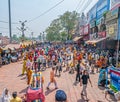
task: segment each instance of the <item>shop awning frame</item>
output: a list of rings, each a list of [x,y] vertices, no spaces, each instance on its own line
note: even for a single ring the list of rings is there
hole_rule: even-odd
[[[104,40],[108,38],[109,37],[105,37],[105,38],[96,39],[92,40],[89,40],[84,43],[88,44],[95,44]]]
[[[82,38],[82,36],[80,37],[76,37],[72,40],[74,41],[77,41]]]

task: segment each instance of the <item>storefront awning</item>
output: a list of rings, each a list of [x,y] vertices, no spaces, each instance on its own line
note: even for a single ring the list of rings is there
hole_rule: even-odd
[[[96,39],[94,40],[90,40],[86,41],[86,44],[95,44],[108,38],[109,37],[105,37],[105,38]]]
[[[77,41],[83,37],[75,37],[73,40],[73,41]]]

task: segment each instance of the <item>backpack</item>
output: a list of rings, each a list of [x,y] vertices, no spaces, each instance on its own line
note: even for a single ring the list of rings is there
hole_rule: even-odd
[[[56,101],[60,102],[58,101],[62,102],[60,101],[66,101],[67,100],[67,96],[65,92],[62,90],[57,90],[55,96]]]

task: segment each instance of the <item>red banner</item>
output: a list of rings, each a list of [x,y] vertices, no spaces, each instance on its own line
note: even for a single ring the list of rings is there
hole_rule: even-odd
[[[89,34],[89,23],[88,25],[84,26],[84,35]]]
[[[98,32],[98,36],[104,38],[102,37],[106,37],[106,31],[102,31],[104,32]]]
[[[80,35],[82,35],[84,34],[84,27],[80,27],[80,33],[79,31]]]

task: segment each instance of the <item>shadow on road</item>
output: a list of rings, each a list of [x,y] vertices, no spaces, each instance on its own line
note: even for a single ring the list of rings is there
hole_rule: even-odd
[[[22,80],[26,79],[26,75],[25,77],[21,78],[21,80]]]
[[[78,99],[80,100],[77,100],[77,102],[84,102],[86,101],[82,99]]]
[[[25,75],[20,74],[16,77],[21,77]]]
[[[18,93],[21,94],[26,93],[27,89],[28,88],[26,88],[22,90]]]
[[[48,89],[50,90],[45,91],[45,96],[46,96],[56,90],[57,89],[51,89],[53,90]]]
[[[109,94],[109,96],[106,100],[109,102],[111,102],[112,99],[112,102],[118,102],[115,98],[114,96]]]
[[[80,83],[75,81],[73,84],[74,86],[78,86],[76,85]]]
[[[101,90],[105,90],[105,87],[99,86],[97,87]]]

